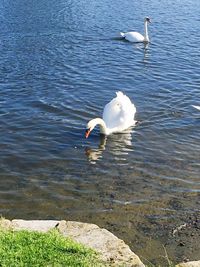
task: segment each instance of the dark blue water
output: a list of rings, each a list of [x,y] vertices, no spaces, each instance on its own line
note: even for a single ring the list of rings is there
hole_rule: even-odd
[[[126,241],[139,254],[148,258],[152,240],[160,240],[163,233],[162,225],[175,225],[183,222],[182,214],[189,215],[199,211],[200,195],[200,113],[190,105],[200,105],[200,54],[199,43],[200,35],[199,0],[125,1],[115,1],[111,0],[95,1],[84,0],[76,1],[25,1],[21,0],[11,1],[0,2],[0,125],[1,129],[0,150],[0,213],[7,218],[50,218],[86,221],[96,223],[111,230]],[[137,109],[136,119],[140,122],[135,128],[123,134],[116,134],[100,140],[98,128],[93,132],[89,139],[84,140],[84,129],[88,120],[102,115],[103,108],[115,95],[119,89],[127,94],[134,103]],[[125,42],[118,38],[120,31],[135,30],[143,32],[143,20],[146,15],[152,18],[152,24],[148,26],[151,43],[146,47]],[[162,241],[157,241],[159,249],[166,240],[164,236]]]

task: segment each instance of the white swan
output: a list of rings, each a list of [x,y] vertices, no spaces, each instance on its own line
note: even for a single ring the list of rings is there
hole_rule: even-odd
[[[121,132],[130,127],[134,125],[135,125],[136,121],[135,122],[134,118],[136,111],[134,104],[130,102],[132,101],[126,95],[121,92],[116,92],[117,96],[110,101],[104,108],[103,115],[103,119],[99,118],[96,118],[89,121],[86,127],[85,137],[88,138],[89,135],[96,125],[100,125],[100,132],[105,135],[109,135],[116,132]]]
[[[151,23],[151,21],[149,17],[146,17],[144,20],[144,36],[141,34],[137,32],[131,31],[132,32],[127,32],[123,33],[123,32],[120,33],[122,37],[123,37],[127,40],[131,42],[141,42],[148,43],[150,42],[148,34],[148,23]]]
[[[200,110],[200,106],[192,105],[193,107],[199,110]]]

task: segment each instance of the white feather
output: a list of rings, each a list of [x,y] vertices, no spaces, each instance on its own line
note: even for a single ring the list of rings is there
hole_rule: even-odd
[[[200,106],[192,105],[192,106],[198,110],[200,110]]]
[[[132,126],[134,126],[136,122],[134,119],[136,111],[136,110],[135,106],[127,96],[120,91],[116,93],[116,97],[111,100],[104,108],[103,113],[103,119],[99,118],[94,119],[88,122],[87,127],[90,131],[91,132],[97,124],[100,125],[100,132],[106,135],[117,132],[121,132],[127,129]]]

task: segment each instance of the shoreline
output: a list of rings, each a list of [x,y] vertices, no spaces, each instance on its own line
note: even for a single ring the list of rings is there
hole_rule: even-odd
[[[101,258],[104,262],[110,266],[114,266],[139,267],[145,267],[144,263],[140,259],[129,247],[125,242],[117,237],[109,231],[94,224],[78,222],[76,221],[54,220],[30,220],[16,219],[10,220],[1,218],[0,223],[0,229],[7,230],[11,230],[18,231],[23,230],[45,232],[57,228],[62,236],[69,237],[75,241],[93,249],[99,252]],[[193,261],[181,263],[174,266],[178,267],[200,267],[200,260],[198,261]],[[180,227],[174,234],[181,230],[185,228],[185,226]]]

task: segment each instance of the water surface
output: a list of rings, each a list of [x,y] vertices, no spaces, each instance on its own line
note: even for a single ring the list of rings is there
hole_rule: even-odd
[[[176,261],[181,260],[184,253],[171,249],[167,239],[174,226],[184,223],[184,218],[199,211],[200,195],[200,182],[199,178],[200,162],[200,113],[192,108],[192,104],[200,104],[200,83],[199,16],[200,2],[196,0],[170,1],[120,1],[106,0],[100,1],[48,1],[42,0],[38,3],[31,1],[8,1],[0,3],[0,125],[1,129],[0,152],[0,213],[7,218],[80,220],[95,223],[112,231],[119,237],[124,239],[139,256],[153,260],[163,253],[162,245],[166,245],[172,259]],[[127,94],[136,106],[138,125],[122,134],[115,134],[105,139],[99,136],[99,129],[95,130],[88,140],[84,140],[84,129],[88,120],[101,116],[105,104],[113,98],[119,89]],[[152,18],[152,23],[149,27],[151,44],[147,47],[122,41],[118,38],[120,31],[133,30],[143,31],[143,20],[146,15]],[[192,259],[200,256],[196,248],[191,255]]]

